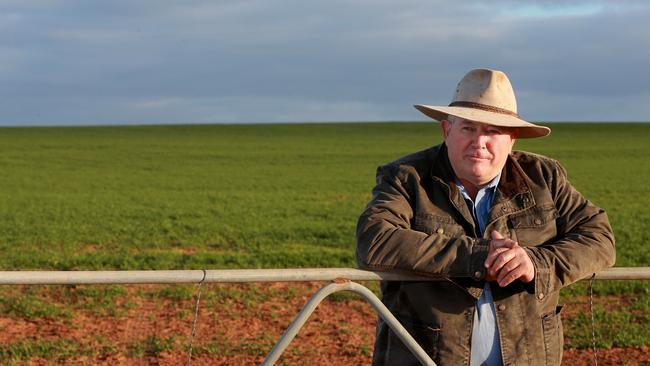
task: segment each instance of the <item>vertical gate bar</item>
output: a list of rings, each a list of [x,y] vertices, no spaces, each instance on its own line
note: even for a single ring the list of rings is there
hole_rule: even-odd
[[[391,329],[418,359],[422,365],[431,366],[437,366],[434,362],[389,310],[374,293],[364,286],[350,281],[348,290],[353,291],[361,295],[365,300],[371,304],[376,312],[381,316]]]
[[[343,283],[332,283],[325,286],[315,293],[299,313],[275,345],[262,364],[262,366],[270,366],[275,364],[291,341],[293,340],[315,309],[326,297],[335,292],[342,291],[351,291],[361,295],[386,322],[390,328],[391,328],[423,365],[432,366],[436,366],[433,361],[386,307],[370,290],[359,284],[352,282],[345,282]]]
[[[306,322],[309,317],[324,298],[337,291],[339,284],[335,283],[331,283],[323,287],[314,294],[304,306],[296,317],[283,334],[261,365],[264,366],[270,366],[275,364],[291,341],[292,341]]]

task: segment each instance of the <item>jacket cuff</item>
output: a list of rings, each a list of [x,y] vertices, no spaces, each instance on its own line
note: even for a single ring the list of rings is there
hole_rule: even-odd
[[[483,280],[486,274],[485,261],[487,259],[489,247],[489,240],[485,239],[473,239],[474,241],[470,263],[470,267],[468,270],[468,272],[473,279],[477,281]]]
[[[549,266],[543,257],[536,255],[538,252],[529,247],[525,247],[524,249],[527,253],[533,264],[535,272],[534,279],[531,283],[526,284],[527,289],[534,294],[538,301],[544,300],[551,290],[551,278]]]

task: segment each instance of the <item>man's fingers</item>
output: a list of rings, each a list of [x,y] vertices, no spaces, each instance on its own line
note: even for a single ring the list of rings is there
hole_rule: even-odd
[[[500,254],[511,249],[504,247],[500,247],[490,250],[484,264],[486,268],[489,268],[493,266],[496,259]]]
[[[495,279],[501,287],[505,287],[514,281],[518,279],[526,283],[532,281],[534,278],[534,265],[523,248],[518,247],[503,253],[496,259],[492,267],[488,269],[489,277]]]
[[[505,238],[501,233],[496,230],[493,230],[491,233],[491,238],[495,240],[505,239]]]
[[[514,259],[516,258],[516,251],[511,249],[503,248],[498,248],[502,250],[495,258],[492,264],[488,267],[488,271],[491,276],[496,277],[503,267]]]
[[[516,272],[512,272],[521,265],[521,262],[526,260],[530,261],[523,249],[519,246],[517,242],[511,239],[507,239],[499,232],[494,229],[491,233],[492,238],[488,250],[488,255],[483,265],[487,268],[486,280],[497,280],[501,286],[505,286],[522,276],[526,277],[531,276],[526,266],[521,270]],[[528,280],[528,278],[522,278],[522,280]]]
[[[491,236],[492,240],[490,242],[490,249],[494,248],[505,247],[511,248],[519,244],[514,240],[505,238],[501,233],[495,230],[491,231]]]
[[[496,277],[496,280],[500,287],[504,287],[508,285],[514,281],[518,279],[525,283],[532,281],[532,277],[529,277],[530,270],[525,263],[521,263],[513,268],[508,268],[504,267],[501,271]]]
[[[504,287],[508,285],[520,277],[523,273],[520,265],[512,269],[503,268],[496,277],[496,280],[500,287]]]

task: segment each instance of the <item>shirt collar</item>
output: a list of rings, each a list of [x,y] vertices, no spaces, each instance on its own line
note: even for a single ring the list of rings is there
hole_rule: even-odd
[[[501,176],[501,172],[499,172],[499,174],[494,178],[486,185],[479,189],[479,194],[480,196],[480,192],[485,192],[489,190],[493,190],[498,186]],[[465,198],[469,198],[469,195],[467,193],[465,188],[461,182],[458,178],[457,179],[456,177],[455,182],[457,186]]]
[[[501,172],[499,172],[499,174],[483,188],[485,189],[489,188],[492,189],[496,187],[497,187],[501,177]]]

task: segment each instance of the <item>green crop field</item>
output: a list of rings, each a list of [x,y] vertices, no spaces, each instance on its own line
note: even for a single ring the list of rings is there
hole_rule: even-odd
[[[441,141],[435,123],[387,123],[379,124],[239,125],[59,128],[0,128],[0,269],[128,269],[237,268],[317,266],[353,266],[354,230],[357,217],[370,197],[376,166]],[[517,148],[549,155],[564,164],[575,186],[609,213],[618,241],[618,266],[650,265],[650,189],[646,181],[650,176],[650,126],[646,124],[556,124],[550,138],[517,141]]]
[[[436,123],[351,123],[341,124],[207,125],[107,127],[0,128],[0,270],[54,269],[187,269],[322,267],[354,267],[355,221],[370,197],[376,166],[442,141]],[[584,194],[607,211],[617,236],[617,266],[650,266],[650,124],[635,123],[559,124],[551,124],[553,132],[548,138],[518,141],[515,148],[539,153],[558,159],[568,170],[571,181]],[[601,295],[616,295],[634,299],[613,310],[597,306],[602,346],[649,344],[650,283],[640,281],[598,283],[595,290]],[[577,284],[566,291],[567,300],[582,299],[587,287]],[[567,325],[570,330],[588,327],[587,315],[579,315]],[[587,345],[590,338],[575,341],[578,346]]]

